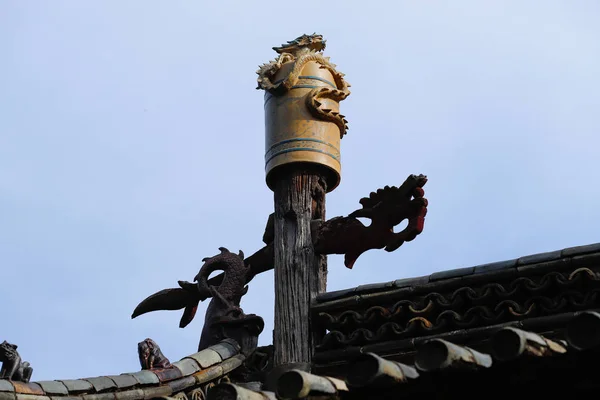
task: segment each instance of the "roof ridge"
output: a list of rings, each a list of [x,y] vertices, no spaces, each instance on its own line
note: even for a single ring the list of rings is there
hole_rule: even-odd
[[[600,243],[572,247],[548,252],[532,254],[514,259],[483,264],[475,266],[452,269],[435,272],[429,275],[410,278],[405,278],[387,282],[361,285],[356,287],[323,293],[316,296],[313,306],[317,306],[326,303],[354,296],[396,290],[404,288],[411,288],[426,285],[435,282],[445,281],[455,278],[460,278],[472,275],[479,275],[512,270],[518,270],[528,275],[538,272],[550,262],[554,262],[558,265],[561,260],[568,260],[593,253],[600,253]]]
[[[241,365],[245,359],[244,355],[240,353],[240,345],[233,339],[224,339],[223,341],[187,356],[165,368],[158,368],[127,373],[69,380],[32,381],[28,383],[0,379],[0,400],[18,400],[21,395],[36,395],[37,400],[50,400],[50,396],[70,396],[93,395],[95,400],[114,400],[120,397],[130,400],[138,400],[159,396],[169,396],[179,391],[217,379],[230,372]]]

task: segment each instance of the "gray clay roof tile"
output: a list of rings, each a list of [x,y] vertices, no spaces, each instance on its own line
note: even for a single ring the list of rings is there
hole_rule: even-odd
[[[600,243],[596,243],[594,244],[586,245],[567,248],[563,250],[562,251],[562,256],[565,257],[573,256],[578,255],[590,253],[600,252]]]
[[[522,257],[518,259],[518,265],[527,265],[545,262],[557,260],[561,258],[561,250],[556,251],[541,253],[536,254]]]
[[[128,374],[123,374],[121,375],[111,375],[106,377],[110,378],[113,382],[114,381],[117,387],[117,388],[122,389],[120,390],[130,388],[139,384],[139,383],[132,375]]]
[[[178,369],[182,371],[183,376],[188,376],[192,374],[201,370],[201,368],[197,361],[191,358],[185,358],[181,360],[173,363]]]
[[[6,380],[0,380],[0,392],[14,392],[14,387],[10,381]]]
[[[79,379],[75,379],[77,380],[61,380],[61,381],[67,388],[70,393],[84,392],[93,389],[93,387],[91,383],[85,380]]]
[[[114,381],[109,378],[105,376],[98,376],[100,377],[85,378],[85,380],[91,383],[94,388],[95,392],[102,392],[107,390],[112,389],[117,387]]]
[[[220,356],[222,360],[225,360],[230,358],[238,353],[238,351],[235,347],[230,344],[225,342],[226,343],[220,343],[209,347],[213,350],[217,352]]]
[[[58,381],[36,381],[42,388],[46,394],[51,395],[68,395],[68,390],[66,386],[62,382]]]
[[[136,371],[138,372],[128,374],[135,378],[141,385],[144,385],[157,384],[160,382],[158,377],[151,371],[147,370],[144,370],[140,371]]]
[[[189,358],[192,358],[199,363],[202,368],[204,369],[216,364],[222,361],[220,355],[214,350],[207,348],[197,353],[190,355]]]
[[[474,267],[467,267],[437,272],[430,275],[430,282],[433,282],[439,280],[447,279],[451,278],[462,277],[473,274],[474,270]]]

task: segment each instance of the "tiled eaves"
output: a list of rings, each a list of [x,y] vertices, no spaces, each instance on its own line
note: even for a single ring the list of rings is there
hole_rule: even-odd
[[[593,331],[591,324],[570,324],[577,318],[593,310],[586,310],[527,320],[459,331],[446,332],[442,335],[411,339],[404,342],[411,348],[398,349],[382,343],[372,346],[331,351],[328,355],[316,353],[311,373],[322,377],[333,376],[345,379],[350,392],[357,390],[361,392],[347,398],[395,398],[412,399],[436,397],[436,390],[443,387],[445,398],[466,398],[470,390],[478,398],[488,388],[501,381],[510,385],[512,391],[522,383],[537,385],[536,389],[548,388],[550,393],[541,394],[537,397],[552,397],[551,392],[566,383],[576,386],[579,379],[586,382],[593,392],[589,376],[585,372],[590,362],[577,363],[577,359],[590,360],[589,356],[598,352],[598,342],[586,342],[583,348],[577,345],[579,335],[587,331]],[[379,368],[364,368],[364,364],[357,362],[357,356],[364,359],[365,355],[380,358]],[[516,338],[536,341],[535,350],[531,352],[513,342]],[[443,356],[439,348],[423,346],[433,339],[443,343],[448,352]],[[560,371],[560,378],[554,387],[548,385],[548,379],[554,379],[557,375],[544,375],[548,371]],[[419,366],[418,358],[437,364],[437,368]],[[326,391],[320,399],[337,399],[341,397]],[[514,333],[510,335],[496,335],[507,328]],[[469,356],[463,358],[460,354],[464,350]],[[412,370],[410,376],[403,371]],[[386,359],[397,365],[387,364]],[[405,387],[407,392],[398,392]],[[597,309],[590,314],[597,314]],[[478,375],[469,377],[473,373]]]
[[[482,343],[494,332],[505,327],[512,327],[538,333],[549,333],[553,336],[563,334],[563,328],[569,321],[583,312],[590,311],[600,312],[600,308],[582,311],[568,312],[555,315],[529,318],[522,320],[515,320],[487,326],[460,329],[414,337],[408,337],[404,339],[384,341],[366,345],[354,346],[314,353],[313,361],[316,365],[317,369],[337,364],[343,364],[363,353],[371,352],[383,355],[406,356],[414,353],[419,346],[432,339],[443,339],[457,344],[476,343]]]
[[[0,380],[0,400],[141,400],[155,397],[168,396],[193,386],[203,384],[227,374],[242,364],[244,356],[239,354],[240,348],[236,341],[226,339],[220,343],[186,357],[179,361],[172,363],[173,367],[166,369],[143,370],[136,372],[116,375],[70,380],[60,380],[33,382],[27,383],[4,380]]]
[[[392,294],[401,296],[403,292],[408,295],[426,292],[433,290],[441,290],[461,284],[473,283],[520,276],[527,276],[572,268],[584,267],[593,264],[600,265],[600,243],[581,246],[572,247],[561,250],[525,256],[515,259],[484,264],[472,267],[467,267],[436,272],[430,275],[412,278],[399,279],[394,281],[363,285],[353,288],[329,292],[318,295],[313,303],[313,309],[334,308],[355,305],[371,297],[378,297],[382,295]]]

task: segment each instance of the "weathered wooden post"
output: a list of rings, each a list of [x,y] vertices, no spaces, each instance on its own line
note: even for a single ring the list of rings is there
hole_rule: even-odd
[[[311,220],[325,220],[325,194],[336,188],[341,180],[340,141],[347,129],[346,121],[339,111],[339,102],[349,95],[348,85],[343,77],[321,52],[326,47],[322,35],[305,35],[274,49],[279,55],[278,59],[259,67],[258,88],[265,90],[265,143],[266,183],[274,192],[275,213],[274,218],[275,314],[274,332],[275,365],[311,363],[315,331],[310,322],[309,313],[310,301],[317,293],[325,291],[327,272],[326,255],[316,255],[311,234]]]

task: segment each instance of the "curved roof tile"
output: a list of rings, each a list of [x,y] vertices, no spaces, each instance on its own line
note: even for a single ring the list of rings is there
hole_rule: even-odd
[[[142,400],[148,398],[170,396],[175,393],[206,383],[219,378],[239,367],[244,362],[244,357],[240,352],[240,347],[235,341],[227,339],[215,345],[196,353],[190,355],[172,364],[171,368],[146,370],[118,375],[103,376],[70,380],[63,380],[45,381],[25,383],[0,379],[0,400],[50,400],[50,395],[54,400],[58,398],[64,400],[74,399],[85,400]]]

